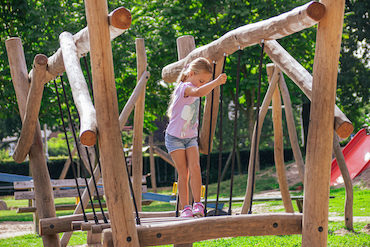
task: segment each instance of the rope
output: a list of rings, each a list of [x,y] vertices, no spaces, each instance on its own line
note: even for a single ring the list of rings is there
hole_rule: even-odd
[[[89,166],[91,173],[95,190],[96,191],[99,205],[101,211],[103,216],[104,223],[108,223],[108,222],[105,216],[102,204],[100,198],[99,191],[97,186],[96,179],[94,174],[94,170],[91,163],[90,156],[89,152],[87,147],[85,147],[86,152],[87,154],[89,165]]]
[[[219,131],[219,150],[218,169],[218,176],[217,189],[216,206],[215,211],[215,215],[218,215],[218,211],[219,195],[221,178],[222,162],[223,141],[223,137],[222,133],[223,129],[223,83],[220,87],[220,112]],[[222,70],[221,74],[222,72],[223,74],[225,70],[226,58],[226,52],[224,55],[224,60]]]
[[[66,140],[67,144],[68,151],[70,160],[71,160],[72,164],[74,164],[72,167],[73,174],[76,185],[79,198],[81,203],[81,207],[83,214],[84,221],[86,222],[88,221],[86,215],[85,210],[83,205],[81,196],[80,189],[77,178],[76,171],[75,163],[73,161],[69,143],[66,129],[64,119],[64,115],[62,110],[60,98],[57,85],[55,79],[54,82],[57,98],[59,108],[62,121],[62,124]]]
[[[75,128],[72,117],[71,116],[71,112],[69,106],[68,100],[65,89],[63,80],[61,75],[61,78],[60,76],[65,102],[67,108],[68,118],[70,122],[71,123],[73,136],[77,150],[77,152],[79,157],[80,165],[82,160],[81,158],[81,155],[78,143],[79,142],[76,135]],[[95,210],[92,197],[89,186],[88,187],[88,182],[86,177],[84,177],[85,183],[86,183],[86,187],[89,197],[90,202],[92,209],[95,223],[97,224],[99,223]],[[82,205],[82,200],[81,203]]]
[[[258,146],[257,143],[258,139],[259,119],[260,100],[261,88],[261,82],[262,66],[264,50],[264,40],[262,40],[261,43],[261,49],[259,65],[259,80],[257,97],[256,116],[256,133],[254,139],[254,151],[253,155],[254,155],[252,167],[252,188],[250,204],[248,214],[252,214],[252,206],[253,198],[255,174],[255,166],[257,158],[257,150]]]
[[[135,210],[136,218],[136,224],[139,225],[141,224],[139,215],[136,201],[134,192],[133,190],[132,181],[131,181],[129,172],[127,162],[125,162],[126,169],[127,173],[128,181],[129,181],[129,185],[131,193],[133,200]],[[126,159],[125,154],[123,151],[124,157],[125,161]]]
[[[231,168],[230,189],[230,194],[229,205],[228,214],[231,215],[232,213],[232,208],[231,210],[232,204],[233,185],[234,175],[235,160],[237,141],[237,121],[238,115],[239,95],[240,74],[240,66],[242,50],[241,51],[239,46],[238,59],[237,66],[236,85],[236,89],[234,103],[235,103],[234,112],[234,119],[233,140],[232,159]]]
[[[208,147],[207,162],[206,175],[206,179],[205,198],[205,217],[207,217],[207,206],[208,190],[210,167],[210,162],[211,154],[210,156],[211,148],[211,140],[212,126],[213,114],[214,96],[214,89],[212,90],[211,99],[211,105],[210,110],[211,108],[210,115],[210,126],[209,130]],[[213,73],[212,77],[214,81],[215,78],[216,63],[214,60],[213,63]]]

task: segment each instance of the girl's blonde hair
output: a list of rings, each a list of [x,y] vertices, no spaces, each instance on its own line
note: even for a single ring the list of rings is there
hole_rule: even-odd
[[[178,77],[176,81],[177,84],[172,94],[167,112],[167,117],[171,118],[173,106],[175,98],[175,93],[177,89],[181,82],[183,82],[189,74],[190,71],[192,71],[196,74],[205,73],[203,72],[212,74],[213,73],[213,69],[211,64],[206,58],[200,57],[194,60],[189,64],[188,64],[183,68]]]

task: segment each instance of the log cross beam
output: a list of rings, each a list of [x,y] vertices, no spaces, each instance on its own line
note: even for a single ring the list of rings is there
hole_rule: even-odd
[[[184,66],[199,57],[205,57],[211,60],[216,61],[222,59],[224,54],[232,54],[239,49],[257,44],[263,39],[268,40],[272,40],[281,38],[315,25],[325,14],[325,6],[318,2],[310,2],[302,6],[295,8],[290,11],[275,17],[262,21],[240,27],[227,33],[218,39],[204,46],[198,48],[189,53],[186,57],[163,68],[162,73],[163,80],[167,82],[174,82]]]
[[[41,54],[35,55],[33,66],[31,83],[27,98],[26,108],[22,123],[22,128],[20,136],[13,155],[13,159],[18,163],[23,162],[29,152],[34,139],[34,135],[36,130],[36,126],[38,123],[38,116],[41,104],[42,97],[44,86],[43,81],[45,77],[48,59],[45,55]]]
[[[131,26],[131,13],[127,9],[123,7],[119,7],[113,11],[108,15],[109,27],[110,36],[110,40],[114,39],[120,35]],[[46,83],[52,80],[65,71],[61,48],[59,48],[52,56],[48,58],[47,71],[44,83]],[[81,57],[90,51],[88,27],[86,27],[77,33],[73,35],[73,39],[76,45],[77,49],[78,56]],[[32,78],[32,69],[28,76]]]
[[[310,100],[312,99],[312,84],[313,78],[311,74],[297,61],[275,40],[270,40],[265,42],[265,51],[273,62],[297,85]],[[339,108],[335,104],[334,111],[334,128],[337,134],[342,138],[347,138],[353,131],[353,126],[351,122]]]
[[[87,85],[85,79],[84,75],[81,68],[76,45],[74,43],[72,34],[68,32],[63,32],[59,37],[60,42],[60,46],[62,50],[63,61],[64,61],[66,72],[71,89],[74,102],[77,108],[80,118],[80,140],[82,144],[87,146],[91,146],[95,145],[96,141],[96,133],[97,129],[96,114]]]
[[[266,20],[240,27],[227,33],[218,39],[206,45],[193,50],[184,58],[178,61],[164,67],[162,71],[162,79],[167,82],[174,82],[185,65],[199,57],[205,57],[212,61],[222,62],[224,54],[232,54],[239,49],[257,44],[263,39],[267,40],[272,39],[279,39],[312,26],[318,22],[325,14],[325,6],[318,2],[310,2],[288,12]],[[219,91],[218,86],[215,90],[213,110],[209,107],[211,98],[210,95],[207,96],[204,111],[202,125],[200,133],[200,145],[199,143],[200,152],[205,154],[208,153],[208,142],[210,114],[211,110],[213,118],[211,135],[213,136],[217,119]]]

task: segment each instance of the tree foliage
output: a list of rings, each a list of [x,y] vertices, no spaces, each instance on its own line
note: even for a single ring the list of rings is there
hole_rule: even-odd
[[[136,84],[135,38],[144,38],[148,60],[148,70],[152,73],[146,89],[145,131],[154,130],[153,122],[156,118],[164,116],[172,86],[161,82],[161,71],[164,66],[177,60],[176,39],[183,35],[194,35],[197,47],[209,43],[237,27],[269,18],[285,12],[307,2],[300,0],[285,1],[277,0],[262,1],[230,0],[213,1],[207,0],[158,0],[129,2],[120,0],[108,1],[110,11],[120,6],[124,6],[132,12],[132,24],[129,30],[114,40],[112,45],[117,92],[120,112]],[[1,3],[0,8],[0,49],[0,138],[20,132],[20,123],[18,110],[5,50],[5,39],[16,36],[22,38],[28,69],[30,70],[34,56],[40,52],[50,57],[59,47],[58,37],[64,30],[74,34],[86,26],[84,4],[83,0],[9,0]],[[362,126],[364,120],[362,116],[364,109],[369,103],[368,83],[369,47],[367,40],[369,3],[365,0],[351,0],[347,1],[339,79],[338,84],[338,103],[343,110],[355,123],[356,127]],[[249,112],[254,103],[258,76],[259,46],[244,48],[241,66],[240,103],[242,107],[240,119],[246,123],[252,121],[253,117]],[[279,43],[307,69],[312,71],[316,31],[314,27],[279,40]],[[40,114],[40,122],[59,129],[61,124],[54,86],[51,81],[45,87]],[[225,86],[225,102],[230,102],[235,94],[236,63],[237,55],[228,56],[226,70],[230,80]],[[288,80],[288,85],[294,106],[302,103],[302,94],[298,88]],[[247,144],[249,135],[248,124],[240,126],[240,132]],[[267,77],[263,70],[263,94],[267,88]],[[355,56],[360,45],[364,50],[362,57]],[[265,55],[264,65],[270,60]],[[67,86],[70,102],[72,97]],[[59,78],[56,83],[60,85]]]

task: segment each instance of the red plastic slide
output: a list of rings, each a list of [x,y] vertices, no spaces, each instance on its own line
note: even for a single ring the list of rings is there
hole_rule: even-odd
[[[365,129],[361,129],[344,148],[342,151],[344,156],[345,160],[351,179],[355,178],[370,166],[370,135],[367,135]],[[333,186],[344,182],[339,168],[336,159],[333,159],[331,167],[331,178],[330,185]]]

